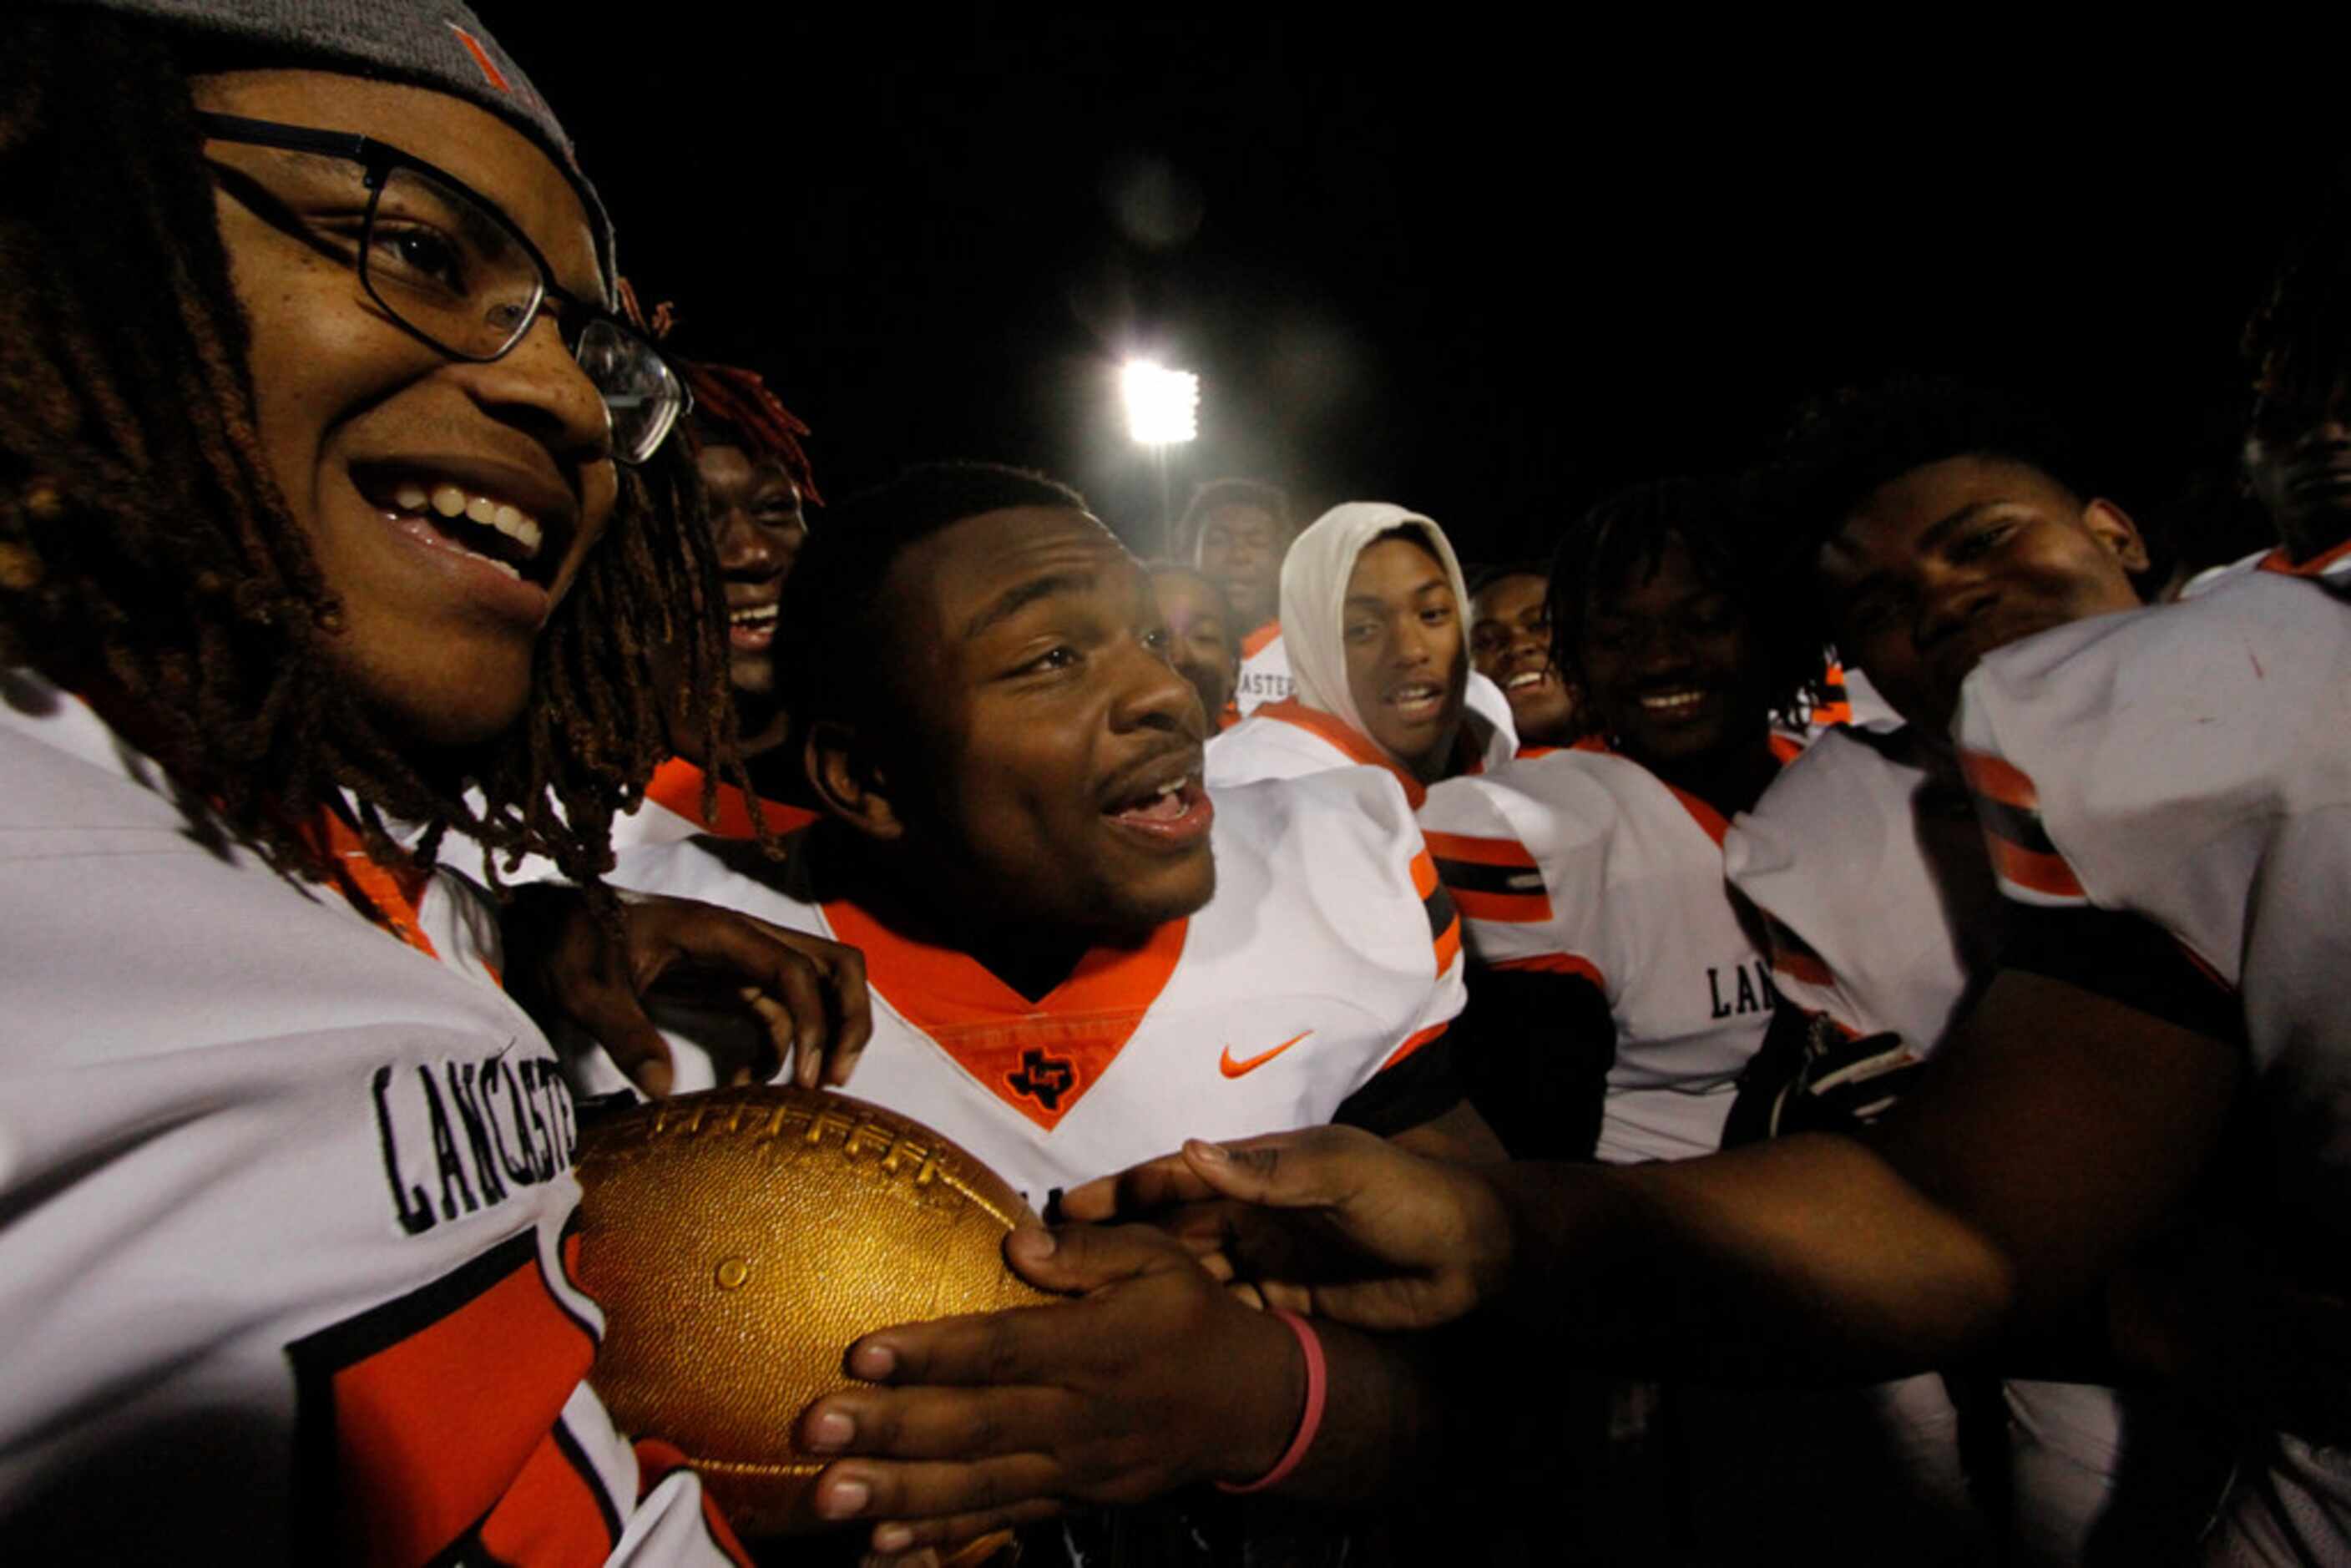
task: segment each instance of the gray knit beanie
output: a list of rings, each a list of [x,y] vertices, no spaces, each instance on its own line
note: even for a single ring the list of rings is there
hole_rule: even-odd
[[[534,86],[467,6],[454,0],[44,0],[47,4],[89,6],[141,19],[202,41],[254,47],[257,64],[318,68],[419,86],[466,99],[507,121],[539,145],[572,182],[588,211],[607,278],[615,277],[610,217],[579,165],[569,137]]]

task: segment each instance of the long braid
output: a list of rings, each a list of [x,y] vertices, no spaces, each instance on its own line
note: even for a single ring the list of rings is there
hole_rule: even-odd
[[[264,460],[247,373],[248,330],[232,287],[186,83],[156,33],[101,15],[31,11],[0,19],[0,661],[26,663],[104,705],[199,810],[283,870],[321,873],[304,826],[321,805],[348,793],[375,853],[397,858],[385,819],[425,825],[423,857],[451,825],[508,854],[539,853],[584,881],[608,865],[611,816],[635,800],[664,749],[663,696],[653,689],[648,649],[682,647],[697,720],[725,691],[714,559],[691,515],[693,489],[680,452],[626,476],[612,524],[539,641],[533,702],[522,722],[457,766],[428,770],[364,707],[333,662],[342,614]],[[485,797],[478,812],[463,795],[469,773]]]

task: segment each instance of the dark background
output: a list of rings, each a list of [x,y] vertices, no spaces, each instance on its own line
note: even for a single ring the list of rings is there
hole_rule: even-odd
[[[1739,465],[1762,451],[1801,394],[1900,370],[1950,371],[2033,392],[2077,425],[2126,507],[2161,518],[2199,468],[2226,468],[2242,402],[2234,340],[2290,225],[2331,176],[2341,138],[2334,84],[2245,79],[2205,47],[2166,67],[2119,56],[2115,39],[2061,59],[2041,39],[1732,37],[1695,13],[1639,39],[1434,10],[1384,26],[1364,12],[1299,17],[1169,11],[1173,21],[1009,16],[877,6],[820,18],[674,2],[591,33],[577,7],[485,4],[480,10],[565,117],[620,225],[622,263],[647,299],[678,303],[683,352],[756,367],[814,427],[819,481],[838,495],[919,458],[977,455],[1040,466],[1077,484],[1138,547],[1155,548],[1159,494],[1148,454],[1125,440],[1115,399],[1116,363],[1144,350],[1203,376],[1202,439],[1174,453],[1176,507],[1195,480],[1239,472],[1290,486],[1306,517],[1340,498],[1392,498],[1436,516],[1473,560],[1538,553],[1562,523],[1616,482]]]

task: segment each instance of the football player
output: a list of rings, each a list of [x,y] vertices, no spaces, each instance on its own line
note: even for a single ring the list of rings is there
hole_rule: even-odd
[[[1244,479],[1222,479],[1200,486],[1179,523],[1173,547],[1177,559],[1191,561],[1218,588],[1240,627],[1241,664],[1231,702],[1210,716],[1222,728],[1238,722],[1264,702],[1284,700],[1293,694],[1293,681],[1279,618],[1280,576],[1286,553],[1297,532],[1287,494],[1273,486]]]
[[[1720,844],[1730,817],[1749,806],[1796,748],[1771,722],[1819,672],[1817,649],[1771,647],[1757,622],[1729,487],[1707,481],[1675,480],[1633,486],[1600,502],[1562,541],[1549,588],[1554,659],[1585,695],[1594,732],[1586,741],[1431,788],[1421,815],[1443,877],[1461,911],[1486,996],[1510,998],[1510,1010],[1563,1060],[1586,1061],[1605,1077],[1605,1099],[1574,1118],[1551,1106],[1537,1113],[1548,1126],[1582,1120],[1594,1142],[1555,1151],[1615,1161],[1683,1158],[1718,1149],[1739,1074],[1760,1046],[1775,1005],[1763,951],[1724,883]]]
[[[1898,1062],[1930,1055],[1998,963],[2005,918],[1955,751],[1934,720],[1955,702],[1959,680],[1987,653],[2057,624],[2136,609],[2147,555],[2130,517],[2085,485],[2063,434],[2011,397],[1925,381],[1844,394],[1814,420],[1790,526],[1802,537],[1802,579],[1766,601],[1813,637],[1827,637],[1902,703],[1933,706],[1891,733],[1838,727],[1817,739],[1732,826],[1724,851],[1732,883],[1771,920],[1774,979],[1783,997],[1820,1021],[1786,1038],[1792,1051],[1752,1076],[1742,1110],[1790,1128],[1818,1124],[1831,1104],[1873,1114],[1895,1097]],[[2079,1561],[2095,1527],[2110,1551],[2131,1531],[2149,1554],[2173,1555],[2194,1529],[2199,1444],[2154,1396],[2136,1397],[2127,1432],[2113,1393],[2087,1383],[2010,1379],[2003,1386],[2011,1455],[2011,1521],[2033,1561]],[[2142,1475],[2173,1465],[2172,1484],[2114,1490],[2123,1460]],[[2126,1509],[2101,1524],[2110,1495]]]
[[[1297,695],[1270,704],[1215,740],[1208,754],[1208,778],[1217,787],[1357,765],[1381,766],[1395,775],[1416,808],[1428,783],[1507,760],[1518,747],[1507,702],[1494,685],[1471,668],[1462,612],[1468,595],[1452,546],[1432,519],[1384,503],[1350,503],[1332,509],[1297,538],[1281,568],[1281,603]]]
[[[925,466],[847,507],[806,552],[783,601],[784,689],[806,736],[802,762],[829,814],[780,860],[708,840],[628,852],[613,875],[619,886],[704,900],[860,947],[883,1023],[860,1064],[856,1091],[955,1137],[1042,1206],[1053,1190],[1123,1166],[1177,1125],[1197,1121],[1255,1130],[1340,1119],[1446,1147],[1445,1127],[1481,1128],[1460,1101],[1445,1030],[1461,1003],[1459,928],[1400,789],[1384,771],[1348,768],[1294,786],[1207,792],[1199,775],[1206,710],[1168,661],[1168,634],[1147,576],[1069,490],[1040,476],[974,464]],[[1288,943],[1262,939],[1274,928],[1317,934]]]
[[[1462,1002],[1459,928],[1401,789],[1386,771],[1358,768],[1208,794],[1200,778],[1206,710],[1168,661],[1167,633],[1147,576],[1068,488],[1033,475],[980,465],[936,465],[844,505],[805,552],[785,593],[780,663],[810,781],[828,814],[772,861],[755,845],[703,839],[630,851],[614,875],[622,886],[712,900],[785,927],[829,934],[862,950],[878,1026],[853,1082],[858,1093],[937,1127],[1044,1206],[1057,1189],[1120,1166],[1202,1120],[1236,1132],[1341,1120],[1445,1156],[1499,1155],[1450,1071],[1447,1026]],[[1262,1476],[1299,1421],[1306,1364],[1290,1330],[1229,1304],[1178,1253],[1123,1299],[1179,1305],[1198,1343],[1134,1332],[1119,1296],[1056,1322],[1106,1369],[1130,1351],[1115,1418],[1163,1482]],[[845,1447],[855,1404],[830,1404],[805,1429],[821,1449]],[[827,1482],[820,1506],[836,1518],[865,1511],[853,1471]],[[1397,1375],[1365,1345],[1330,1346],[1380,1388]],[[1092,1412],[1055,1426],[1051,1441],[1072,1449],[1104,1439]],[[1382,1472],[1369,1466],[1304,1483],[1363,1495]],[[1142,1494],[1129,1475],[1098,1501]]]
[[[216,1551],[246,1561],[727,1562],[734,1549],[674,1452],[622,1439],[586,1382],[601,1320],[566,1277],[573,1122],[551,1050],[496,981],[506,964],[486,904],[431,856],[450,830],[594,880],[610,820],[663,753],[664,719],[643,654],[712,565],[689,524],[668,429],[683,401],[662,358],[612,316],[611,233],[559,126],[517,67],[461,5],[384,2],[365,13],[251,0],[10,6],[0,27],[0,1103],[1,1536],[20,1560],[148,1561]],[[686,643],[696,715],[721,689],[716,625]],[[424,830],[413,853],[386,829],[393,819]]]
[[[1582,734],[1575,693],[1552,663],[1547,603],[1548,574],[1540,565],[1499,569],[1484,574],[1472,585],[1469,639],[1474,668],[1501,689],[1509,703],[1522,757],[1534,748],[1570,745]]]
[[[795,792],[791,770],[766,760],[784,740],[789,719],[780,704],[773,651],[782,588],[810,529],[806,506],[820,500],[801,440],[809,432],[752,371],[686,360],[678,368],[695,400],[681,433],[695,458],[706,525],[717,556],[725,597],[729,686],[739,748],[748,777],[739,783],[711,773],[706,758],[725,742],[724,733],[705,733],[677,715],[671,725],[673,753],[645,787],[645,806],[615,822],[614,847],[713,832],[727,837],[756,838],[754,806],[772,836],[786,833],[812,821],[814,812],[787,800]]]

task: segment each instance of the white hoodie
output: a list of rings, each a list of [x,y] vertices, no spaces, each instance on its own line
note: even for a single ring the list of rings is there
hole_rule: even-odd
[[[1334,507],[1298,537],[1290,549],[1280,574],[1280,625],[1296,690],[1288,703],[1269,704],[1212,742],[1207,754],[1207,781],[1213,786],[1296,776],[1334,767],[1374,763],[1403,771],[1372,737],[1349,688],[1342,624],[1347,587],[1358,557],[1377,537],[1401,527],[1417,528],[1445,570],[1458,608],[1466,665],[1468,589],[1457,557],[1440,526],[1425,516],[1388,503],[1352,502]],[[1482,768],[1494,768],[1516,754],[1517,739],[1505,696],[1490,680],[1471,671],[1468,677],[1466,730]],[[1406,793],[1418,802],[1418,786],[1408,782]]]

